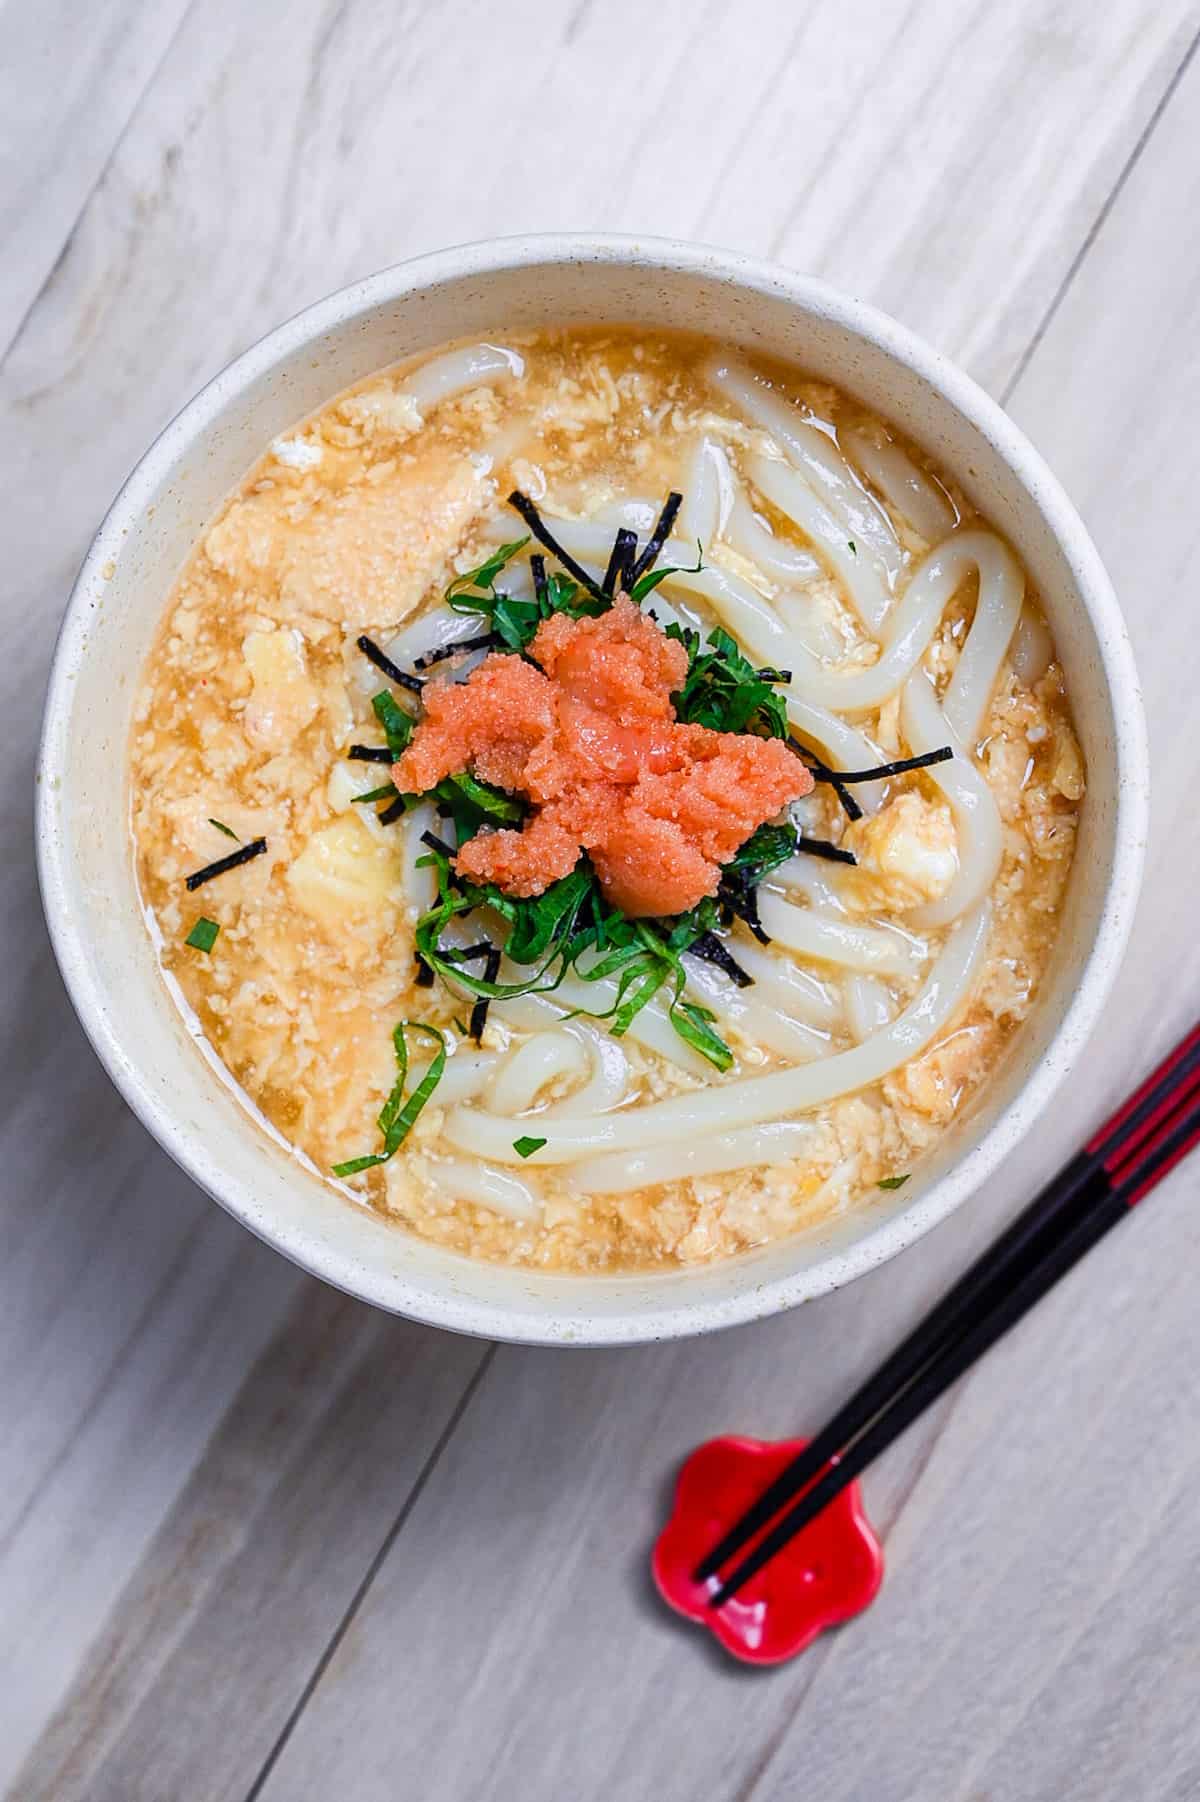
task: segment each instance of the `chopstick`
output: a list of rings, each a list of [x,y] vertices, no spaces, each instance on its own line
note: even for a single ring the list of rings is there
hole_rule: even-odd
[[[786,1508],[786,1512],[709,1597],[709,1606],[721,1607],[873,1459],[1012,1325],[1200,1140],[1200,1029],[1198,1025],[975,1263],[713,1549],[696,1570],[697,1581],[710,1581]]]

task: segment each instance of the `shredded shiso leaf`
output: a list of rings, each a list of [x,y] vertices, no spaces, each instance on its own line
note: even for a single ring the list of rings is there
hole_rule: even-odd
[[[469,1024],[454,1020],[460,1034],[479,1042],[491,1000],[555,991],[571,972],[588,983],[616,978],[616,997],[606,1011],[577,1009],[605,1022],[618,1038],[657,995],[666,992],[668,1016],[679,1036],[719,1070],[730,1068],[734,1054],[713,1027],[714,1013],[685,999],[685,954],[709,961],[741,988],[753,982],[716,931],[739,917],[762,943],[770,943],[759,918],[755,889],[765,876],[799,852],[853,865],[852,852],[780,821],[759,826],[722,870],[717,893],[678,918],[630,920],[607,901],[585,852],[573,871],[534,897],[518,898],[459,876],[453,865],[459,848],[479,830],[523,821],[527,803],[465,772],[442,780],[432,791],[454,842],[427,831],[421,864],[436,871],[437,899],[416,923],[415,948],[420,987],[438,978],[474,998]],[[653,567],[670,534],[683,497],[672,491],[640,555],[634,531],[619,529],[601,583],[563,549],[529,498],[516,490],[508,499],[530,532],[500,546],[477,567],[453,579],[444,598],[456,612],[479,614],[487,630],[415,660],[419,670],[474,648],[525,656],[541,623],[558,612],[577,619],[605,613],[620,590],[639,603],[676,570]],[[848,787],[927,767],[953,755],[950,747],[858,772],[835,772],[790,735],[782,686],[791,681],[790,671],[754,666],[729,634],[716,627],[706,635],[671,623],[665,630],[688,651],[688,673],[674,701],[677,719],[724,731],[786,740],[819,780],[831,784],[850,820],[862,815]],[[400,1076],[379,1117],[385,1150],[336,1167],[335,1175],[352,1175],[391,1157],[442,1076],[445,1045],[436,1029],[403,1022],[393,1033]],[[396,761],[407,747],[417,722],[386,690],[371,702],[387,746],[351,745],[349,757],[374,762]],[[563,567],[548,573],[543,550],[530,555],[534,598],[509,596],[496,584],[532,536]],[[406,1027],[437,1038],[439,1051],[413,1095],[403,1100],[407,1071]],[[441,944],[448,924],[485,910],[491,935],[464,950]],[[387,783],[357,798],[360,803],[387,802],[377,817],[385,824],[397,819],[419,799]],[[358,647],[395,685],[419,694],[421,678],[400,669],[365,635]],[[529,1137],[513,1142],[521,1156],[529,1156],[547,1141]],[[503,962],[518,967],[516,980],[499,980]],[[896,1188],[908,1177],[885,1178],[880,1187]],[[213,867],[212,872],[244,859],[244,853]]]
[[[401,1022],[393,1029],[393,1043],[398,1072],[397,1079],[378,1116],[378,1125],[384,1141],[382,1151],[358,1157],[333,1167],[332,1174],[340,1178],[351,1176],[388,1161],[403,1142],[438,1084],[445,1068],[447,1056],[444,1036],[437,1029],[418,1022]],[[406,1036],[408,1032],[424,1035],[436,1043],[437,1050],[421,1081],[406,1098],[404,1092],[408,1079],[409,1054]]]
[[[185,939],[185,945],[207,954],[211,952],[220,931],[219,924],[202,915],[196,921]]]

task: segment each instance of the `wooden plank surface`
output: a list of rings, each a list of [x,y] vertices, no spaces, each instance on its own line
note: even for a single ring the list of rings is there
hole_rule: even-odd
[[[783,257],[885,304],[1003,392],[1085,510],[1127,602],[1151,706],[1157,809],[1142,932],[1082,1084],[974,1207],[897,1264],[803,1312],[703,1343],[598,1355],[486,1349],[381,1318],[300,1278],[201,1199],[132,1122],[90,1057],[52,972],[25,859],[0,869],[17,961],[7,992],[5,1263],[0,1279],[0,1617],[0,1785],[12,1798],[219,1798],[675,1796],[889,1798],[1185,1797],[1200,1793],[1199,1640],[1187,1605],[1200,1557],[1185,1393],[1163,1377],[1195,1361],[1193,1176],[1185,1174],[870,1475],[869,1502],[888,1535],[890,1579],[871,1617],[766,1679],[738,1673],[651,1606],[642,1569],[673,1459],[725,1426],[781,1434],[820,1416],[1073,1141],[1192,1010],[1200,976],[1194,941],[1197,650],[1188,623],[1197,356],[1195,4],[911,5],[662,4],[651,35],[635,2],[290,5],[285,29],[265,1],[151,8],[122,0],[79,23],[78,9],[0,10],[0,215],[7,247],[0,287],[0,528],[6,548],[6,843],[24,843],[31,748],[49,648],[73,567],[124,470],[195,385],[270,323],[342,280],[439,243],[521,229],[585,226],[693,235]]]

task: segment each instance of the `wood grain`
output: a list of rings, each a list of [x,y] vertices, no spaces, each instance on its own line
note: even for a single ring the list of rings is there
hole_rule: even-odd
[[[393,1798],[417,1771],[421,1797],[790,1796],[799,1783],[828,1798],[1184,1797],[1200,1789],[1188,1588],[1200,1551],[1185,1499],[1197,1475],[1184,1420],[1160,1378],[1196,1352],[1187,1280],[1196,1178],[1184,1174],[871,1475],[868,1496],[889,1537],[890,1579],[872,1616],[764,1681],[737,1673],[650,1605],[641,1571],[672,1459],[724,1426],[780,1434],[819,1417],[1066,1149],[1191,1011],[1200,980],[1194,940],[1195,634],[1163,632],[1164,607],[1185,621],[1196,526],[1189,493],[1200,370],[1194,340],[1197,74],[1185,62],[1200,16],[1189,4],[854,5],[663,1],[650,39],[635,3],[296,1],[283,28],[263,0],[152,8],[122,0],[105,9],[0,10],[0,303],[0,531],[6,550],[4,842],[26,843],[30,749],[52,636],[74,565],[115,486],[157,428],[205,376],[278,318],[355,274],[440,243],[507,231],[577,226],[696,235],[801,264],[885,304],[1001,390],[1085,509],[1127,602],[1149,696],[1158,788],[1143,930],[1082,1085],[981,1200],[913,1254],[817,1307],[704,1344],[574,1356],[482,1348],[374,1316],[304,1280],[210,1207],[149,1143],[94,1065],[53,975],[25,861],[0,865],[11,943],[25,947],[6,994],[4,1265],[0,1281],[0,1615],[0,1785],[12,1798]],[[1128,1476],[1169,1441],[1159,1487]]]

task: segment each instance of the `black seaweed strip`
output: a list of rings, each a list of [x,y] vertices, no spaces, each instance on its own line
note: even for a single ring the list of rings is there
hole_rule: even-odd
[[[456,854],[455,849],[447,844],[431,831],[426,831],[421,834],[420,842],[425,844],[431,849],[444,855],[449,858],[453,858]]]
[[[459,655],[481,649],[492,649],[501,642],[495,633],[490,632],[470,638],[464,639],[452,644],[439,647],[414,660],[414,669],[423,670]]]
[[[738,963],[721,940],[712,931],[703,934],[686,949],[686,955],[692,955],[716,966],[732,979],[740,989],[753,985],[754,980]]]
[[[836,771],[836,780],[844,785],[883,779],[932,766],[950,760],[955,755],[951,746],[944,746],[933,751],[909,758],[898,760],[861,771]]]
[[[622,527],[617,532],[602,584],[604,592],[612,596],[619,576],[621,589],[628,589],[631,581],[630,568],[633,557],[636,553],[637,534],[628,528]]]
[[[481,997],[474,1003],[469,1020],[468,1035],[474,1042],[479,1043],[486,1022],[489,1005],[489,997]],[[489,951],[482,979],[490,984],[495,982],[499,971],[500,963],[500,950],[493,946]]]
[[[417,970],[415,981],[417,988],[431,988],[435,982],[435,972],[418,954],[415,959]]]
[[[188,875],[186,879],[186,889],[191,891],[218,876],[242,865],[264,853],[267,848],[266,838],[259,838],[241,847],[236,851]]]
[[[676,491],[670,491],[658,520],[648,541],[628,572],[628,583],[630,587],[653,566],[669,536],[682,502],[682,495]]]
[[[826,860],[856,866],[857,860],[852,852],[828,841],[808,837],[800,833],[797,838],[797,850]]]
[[[420,679],[400,669],[373,640],[364,634],[359,636],[356,641],[357,647],[390,681],[414,693],[421,694],[424,684]]]
[[[508,503],[522,517],[532,533],[569,573],[597,599],[606,600],[610,598],[591,574],[557,543],[543,522],[533,502],[519,490],[515,490],[508,496]]]
[[[349,759],[366,762],[391,764],[394,760],[391,750],[385,746],[371,746],[360,744],[352,744],[349,749],[347,755]]]
[[[399,795],[375,816],[379,824],[388,825],[402,817],[406,811],[406,796]]]

